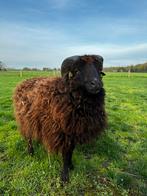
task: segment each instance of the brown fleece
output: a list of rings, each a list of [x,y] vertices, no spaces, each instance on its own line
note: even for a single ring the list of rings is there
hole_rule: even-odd
[[[14,96],[14,102],[16,119],[20,127],[21,134],[27,139],[31,138],[38,140],[44,144],[47,150],[51,152],[55,152],[62,151],[63,146],[68,146],[68,142],[74,137],[75,144],[79,143],[83,143],[87,142],[98,135],[103,131],[106,126],[106,116],[104,106],[104,88],[96,95],[92,95],[88,94],[80,89],[72,92],[62,78],[47,78],[39,78],[29,79],[25,81],[16,88]]]

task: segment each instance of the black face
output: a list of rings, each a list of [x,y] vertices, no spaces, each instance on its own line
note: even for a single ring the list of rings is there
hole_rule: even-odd
[[[71,64],[65,72],[67,73],[66,75],[71,82],[75,83],[77,87],[81,87],[85,89],[88,93],[95,94],[96,94],[100,91],[103,86],[102,79],[102,68],[103,58],[99,56],[93,55],[87,55],[85,56],[77,57],[77,60],[74,56],[74,60],[72,66]],[[62,76],[64,74],[63,72]],[[73,58],[72,56],[71,58]]]

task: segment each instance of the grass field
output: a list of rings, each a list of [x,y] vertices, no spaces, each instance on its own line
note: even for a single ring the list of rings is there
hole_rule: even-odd
[[[134,196],[143,195],[147,195],[147,114],[147,74],[132,74],[129,78],[126,73],[109,73],[105,76],[104,81],[106,92],[106,108],[109,120],[109,126],[105,133],[99,140],[82,146],[78,146],[74,152],[73,159],[75,166],[75,170],[70,173],[70,183],[64,186],[60,185],[60,177],[59,175],[62,161],[60,156],[47,154],[42,145],[34,141],[35,149],[35,154],[32,158],[28,155],[25,141],[20,137],[13,114],[12,97],[13,91],[18,82],[30,77],[55,74],[47,72],[24,72],[21,78],[19,72],[0,72],[0,195],[51,195],[56,196],[60,195],[87,196],[104,195],[113,196],[130,195]]]

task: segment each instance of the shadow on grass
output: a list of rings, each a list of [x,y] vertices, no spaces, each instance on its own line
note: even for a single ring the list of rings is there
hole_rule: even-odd
[[[80,155],[84,155],[84,159],[79,161],[84,163],[82,164],[85,164],[85,160],[89,160],[94,158],[92,157],[96,157],[98,159],[105,160],[103,164],[104,168],[105,166],[106,168],[108,163],[114,160],[121,161],[123,157],[125,151],[123,147],[120,144],[107,134],[102,134],[97,140],[93,140],[93,141],[87,144],[77,146],[75,151],[76,151],[77,160],[79,159]],[[40,142],[33,141],[34,153],[33,158],[38,161],[42,161],[48,158],[50,159],[51,158],[52,160],[55,159],[55,163],[57,161],[61,163],[62,162],[61,155],[56,155],[48,153],[47,153],[42,144],[38,143]],[[27,142],[23,139],[19,139],[15,144],[15,153],[17,150],[18,156],[22,157],[25,156],[29,156],[27,149]],[[93,164],[89,164],[84,166],[83,167],[84,170],[84,167],[88,167],[90,170],[90,167],[92,167],[91,169],[95,168],[96,167],[91,165]]]
[[[123,147],[116,141],[111,137],[106,134],[104,134],[101,136],[96,140],[91,142],[91,143],[80,146],[78,146],[77,150],[82,153],[84,154],[85,158],[89,159],[93,157],[93,155],[104,157],[109,160],[117,160],[122,158],[124,151]]]

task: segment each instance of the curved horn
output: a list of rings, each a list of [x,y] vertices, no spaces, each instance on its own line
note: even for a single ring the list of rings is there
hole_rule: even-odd
[[[80,59],[80,56],[72,56],[67,58],[63,61],[63,62],[61,66],[61,74],[63,78],[67,73],[73,69],[73,67],[74,63]]]
[[[95,59],[96,60],[99,62],[100,69],[102,70],[103,68],[103,62],[104,60],[102,56],[98,55],[93,55],[93,56]]]

